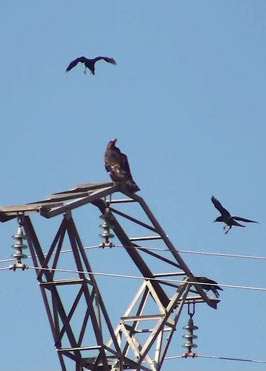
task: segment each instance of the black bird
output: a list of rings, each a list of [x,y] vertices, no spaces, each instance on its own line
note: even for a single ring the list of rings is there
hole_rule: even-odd
[[[218,217],[213,221],[216,222],[223,222],[229,227],[226,231],[225,234],[227,234],[233,226],[246,227],[236,221],[240,221],[254,223],[258,223],[258,222],[240,217],[236,216],[231,216],[231,215],[213,195],[211,199],[211,200],[215,207],[221,214],[222,215]],[[226,226],[224,226],[224,229],[226,229]]]
[[[218,299],[219,296],[219,292],[216,290],[220,290],[222,291],[224,290],[220,287],[218,285],[216,281],[206,278],[208,277],[197,276],[199,277],[195,277],[196,282],[202,283],[200,286],[205,290],[207,291],[211,290],[215,295]]]
[[[105,153],[104,158],[106,171],[110,173],[110,176],[113,181],[118,183],[125,184],[128,190],[132,192],[136,192],[140,190],[134,181],[131,174],[129,165],[127,157],[125,154],[121,153],[120,149],[116,145],[117,138],[108,142]]]
[[[86,68],[88,68],[94,76],[95,72],[95,63],[100,60],[103,60],[109,63],[116,65],[116,61],[112,58],[100,56],[92,59],[89,59],[83,56],[82,56],[78,58],[77,58],[70,62],[70,63],[66,69],[66,72],[70,71],[72,68],[76,66],[79,62],[84,63],[85,66],[84,73],[86,73]]]

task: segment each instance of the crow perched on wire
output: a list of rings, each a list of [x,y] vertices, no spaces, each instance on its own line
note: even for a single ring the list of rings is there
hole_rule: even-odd
[[[240,217],[236,216],[231,216],[231,215],[213,195],[211,199],[211,200],[215,207],[221,214],[222,215],[218,217],[213,221],[216,222],[222,222],[226,224],[229,228],[225,231],[225,234],[227,234],[233,226],[246,227],[236,221],[240,221],[254,223],[258,223],[258,222]],[[226,229],[226,226],[224,226],[224,229]]]
[[[134,181],[131,174],[129,165],[127,157],[125,154],[121,153],[120,149],[116,145],[117,138],[108,142],[105,153],[104,158],[106,171],[110,173],[110,176],[113,181],[125,185],[127,189],[131,192],[136,192],[140,190],[136,183]]]
[[[219,296],[219,292],[216,290],[220,290],[222,291],[224,290],[220,287],[218,285],[216,281],[207,278],[207,277],[197,276],[199,277],[195,277],[196,282],[198,282],[202,284],[200,285],[203,289],[207,291],[211,290],[215,295],[218,299]]]
[[[207,290],[205,291],[210,291],[210,290],[214,293],[217,298],[219,297],[219,292],[216,290],[220,290],[223,291],[223,289],[219,286],[218,286],[217,282],[206,277],[200,276],[196,276],[192,277],[185,277],[183,281],[189,282],[195,286],[199,283],[202,289]]]
[[[205,277],[195,277],[196,281],[202,284],[203,285],[200,285],[203,289],[207,291],[211,290],[218,299],[220,295],[218,291],[216,290],[220,290],[223,291],[223,289],[219,286],[218,286],[216,281],[210,280],[209,278]]]
[[[78,58],[77,58],[70,62],[70,63],[66,69],[66,72],[70,71],[73,68],[80,62],[80,63],[84,63],[85,66],[84,73],[86,73],[86,68],[88,68],[94,76],[95,72],[95,63],[100,60],[103,60],[109,63],[116,65],[116,61],[112,58],[100,56],[92,59],[89,59],[83,56],[82,56]]]

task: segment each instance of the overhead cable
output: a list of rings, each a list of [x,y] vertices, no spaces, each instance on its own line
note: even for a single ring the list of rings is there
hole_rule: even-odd
[[[195,358],[205,358],[222,360],[235,361],[247,362],[254,363],[266,363],[266,360],[250,359],[241,358],[229,357],[220,356],[210,355],[205,355],[197,354],[196,353]],[[177,355],[175,356],[170,356],[163,358],[166,360],[170,360],[180,358],[184,358],[184,356],[182,355]]]
[[[266,260],[266,257],[262,256],[247,255],[222,253],[210,252],[203,251],[187,250],[175,249],[176,252],[181,253],[192,254],[201,255],[205,255],[221,257],[236,258],[245,259]],[[124,247],[136,249],[140,250],[161,251],[166,252],[170,252],[172,251],[167,248],[150,247],[144,246],[131,246],[115,245],[115,247],[124,248]],[[99,245],[93,245],[91,246],[86,246],[85,245],[84,250],[96,249],[99,249]],[[4,259],[0,259],[0,263],[10,262],[16,260],[13,258],[2,258]],[[65,250],[61,250],[60,254],[73,252],[72,251],[72,249],[67,249]],[[30,254],[27,258],[31,258]],[[48,254],[44,254],[45,257]]]
[[[51,271],[65,273],[71,273],[91,275],[100,276],[120,278],[135,279],[144,280],[142,279],[162,282],[183,283],[187,283],[181,280],[175,279],[170,279],[159,277],[160,278],[154,277],[147,277],[134,275],[122,274],[113,273],[95,272],[75,270],[70,269],[54,268],[46,268],[39,266],[29,266],[28,269],[36,269],[46,271]],[[223,284],[217,283],[217,287],[218,286],[229,288],[245,289],[252,290],[262,291],[266,291],[266,287],[259,287],[251,286],[237,285]],[[193,281],[189,281],[190,284],[207,285],[208,283]],[[1,270],[8,269],[10,268],[6,267]]]

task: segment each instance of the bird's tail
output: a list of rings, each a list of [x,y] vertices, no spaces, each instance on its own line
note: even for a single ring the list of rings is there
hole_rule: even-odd
[[[130,179],[128,180],[127,180],[125,184],[126,184],[127,188],[130,192],[134,193],[138,191],[140,191],[140,189],[134,181],[132,178],[132,180]]]
[[[215,287],[214,288],[213,286],[212,291],[216,297],[217,298],[219,298],[220,294],[219,296],[219,293]]]

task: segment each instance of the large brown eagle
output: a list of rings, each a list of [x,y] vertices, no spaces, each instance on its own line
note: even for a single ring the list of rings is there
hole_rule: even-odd
[[[238,221],[253,223],[258,223],[258,222],[244,218],[236,216],[231,216],[231,215],[213,195],[211,199],[211,200],[216,209],[222,214],[213,221],[216,222],[222,222],[226,224],[229,228],[225,231],[225,235],[229,232],[232,227],[232,226],[245,227],[245,226],[237,222]],[[226,229],[226,226],[224,226],[224,229]]]
[[[84,73],[86,73],[86,68],[88,68],[94,76],[95,72],[95,63],[100,60],[103,60],[107,62],[115,65],[116,63],[116,61],[112,58],[100,56],[92,59],[89,59],[83,56],[82,56],[80,57],[79,57],[70,62],[70,63],[66,69],[66,72],[70,71],[70,70],[74,67],[80,62],[80,63],[84,63],[85,66]]]
[[[125,154],[121,153],[120,149],[116,145],[117,138],[108,142],[105,153],[104,157],[106,170],[110,173],[110,176],[113,181],[121,184],[126,186],[127,189],[131,192],[136,192],[140,190],[136,183],[134,181],[132,177],[127,157]]]

